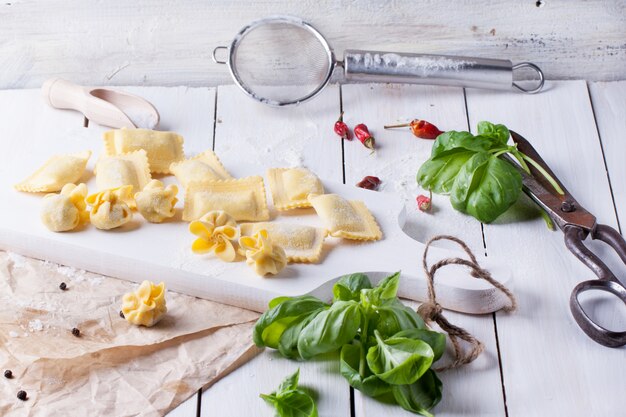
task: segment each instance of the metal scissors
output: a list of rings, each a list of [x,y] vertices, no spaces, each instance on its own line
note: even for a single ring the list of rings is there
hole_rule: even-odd
[[[511,131],[511,135],[519,150],[533,159],[555,179],[564,191],[564,195],[559,195],[551,184],[533,167],[529,166],[531,174],[527,173],[519,167],[523,180],[523,188],[526,194],[540,206],[563,232],[566,247],[596,275],[598,279],[584,281],[575,286],[570,297],[570,309],[575,320],[581,329],[593,340],[605,346],[616,347],[626,345],[626,331],[611,331],[594,322],[586,313],[580,303],[579,296],[586,291],[604,291],[616,295],[626,306],[626,288],[604,262],[582,242],[589,236],[594,240],[600,240],[613,248],[626,266],[626,242],[619,232],[606,224],[598,224],[595,217],[577,202],[562,184],[528,141],[516,132]],[[512,162],[512,158],[505,156]]]

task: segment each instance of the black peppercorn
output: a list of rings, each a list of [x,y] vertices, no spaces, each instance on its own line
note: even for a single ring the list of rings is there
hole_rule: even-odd
[[[120,310],[119,314],[122,319],[125,319],[125,316],[122,310],[121,312]]]
[[[23,401],[26,401],[27,399],[27,393],[25,391],[21,390],[17,393],[17,398]]]
[[[67,289],[67,286],[65,282],[62,282],[59,286],[60,289],[64,291]]]
[[[71,332],[75,337],[79,337],[80,335],[80,330],[76,328],[73,328]]]
[[[11,379],[13,375],[11,370],[5,370],[4,373],[4,377],[8,379]]]

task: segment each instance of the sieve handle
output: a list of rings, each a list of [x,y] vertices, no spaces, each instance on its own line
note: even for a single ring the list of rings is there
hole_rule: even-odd
[[[514,65],[508,60],[427,54],[395,53],[377,51],[345,50],[344,55],[344,69],[345,79],[349,81],[383,82],[442,85],[507,90],[514,87],[523,92],[530,93],[536,93],[542,89],[544,82],[544,77],[540,68],[531,63],[523,63]],[[521,68],[530,68],[538,73],[538,84],[533,88],[526,89],[513,81],[513,71]]]

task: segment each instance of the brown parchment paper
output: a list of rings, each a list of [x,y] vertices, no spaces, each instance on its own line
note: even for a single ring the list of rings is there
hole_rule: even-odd
[[[148,328],[131,325],[119,316],[122,295],[136,288],[137,284],[36,260],[0,251],[0,366],[2,370],[12,369],[13,379],[0,378],[0,416],[88,415],[93,416],[159,416],[174,408],[201,388],[207,387],[258,352],[251,341],[252,327],[259,314],[250,311],[168,291],[167,298],[168,313],[155,327]],[[28,392],[28,401],[22,402],[15,396],[20,389]],[[74,337],[70,330],[75,327],[81,331],[81,337]],[[61,282],[68,284],[66,292],[58,289]]]

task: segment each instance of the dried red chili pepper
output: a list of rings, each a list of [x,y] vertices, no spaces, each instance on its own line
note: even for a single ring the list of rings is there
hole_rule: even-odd
[[[439,135],[443,133],[433,124],[427,121],[418,119],[414,119],[409,123],[394,125],[390,125],[384,126],[385,129],[389,129],[403,127],[410,127],[411,130],[414,136],[424,139],[436,139]]]
[[[359,182],[355,185],[358,187],[370,190],[377,190],[382,181],[377,177],[373,176],[366,176]]]
[[[432,206],[432,192],[429,192],[429,196],[421,195],[417,196],[416,200],[417,202],[418,209],[425,212],[430,211],[430,210]]]
[[[354,127],[354,134],[365,147],[374,151],[375,147],[375,139],[370,133],[366,125],[362,123]]]
[[[343,120],[343,113],[342,111],[339,117],[334,126],[334,132],[342,138],[344,139],[351,140],[350,133],[350,131],[347,125]]]

